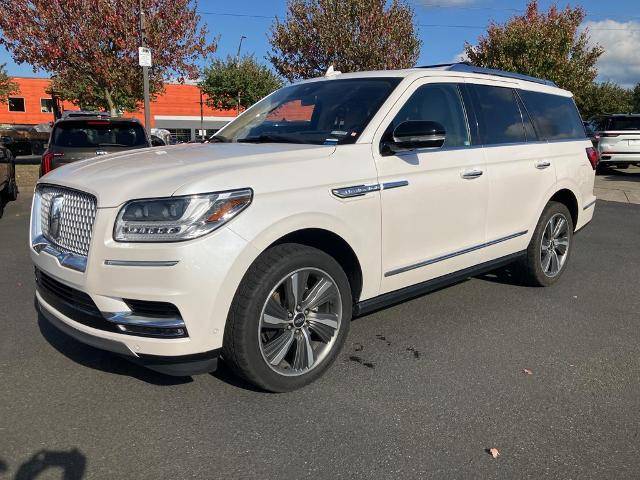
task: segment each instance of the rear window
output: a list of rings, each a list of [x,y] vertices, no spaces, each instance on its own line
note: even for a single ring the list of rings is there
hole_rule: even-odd
[[[636,130],[640,130],[640,117],[610,117],[605,119],[602,123],[601,130],[617,131]]]
[[[537,92],[523,90],[519,90],[520,95],[532,120],[540,138],[546,140],[555,140],[582,139],[586,137],[584,126],[574,101],[573,98]]]
[[[54,145],[62,147],[88,148],[103,147],[142,147],[147,145],[146,135],[143,128],[140,124],[133,122],[112,122],[96,120],[92,121],[83,120],[59,123],[55,128],[53,134],[52,141]]]

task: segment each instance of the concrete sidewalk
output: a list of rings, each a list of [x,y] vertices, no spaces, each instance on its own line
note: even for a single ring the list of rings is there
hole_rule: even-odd
[[[630,167],[623,170],[611,170],[601,175],[597,175],[595,183],[594,192],[598,199],[602,200],[626,203],[640,204],[640,168],[636,167]]]

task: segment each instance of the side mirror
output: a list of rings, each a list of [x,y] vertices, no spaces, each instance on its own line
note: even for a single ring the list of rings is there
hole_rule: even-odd
[[[393,140],[389,146],[393,151],[411,150],[422,148],[439,148],[444,145],[446,138],[446,132],[444,126],[437,122],[418,120],[411,120],[400,123],[393,132]]]

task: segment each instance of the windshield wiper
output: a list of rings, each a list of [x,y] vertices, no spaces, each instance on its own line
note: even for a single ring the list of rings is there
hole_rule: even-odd
[[[242,143],[305,143],[298,140],[292,138],[276,134],[262,134],[257,136],[241,138],[236,141]]]

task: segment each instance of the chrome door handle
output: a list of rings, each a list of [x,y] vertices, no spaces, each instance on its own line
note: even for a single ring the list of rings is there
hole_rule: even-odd
[[[548,168],[550,165],[551,167],[551,163],[547,161],[539,161],[535,163],[535,167],[540,170]]]
[[[479,177],[482,176],[483,172],[484,171],[476,169],[472,169],[470,170],[465,170],[461,173],[461,177],[464,179],[474,179]]]

